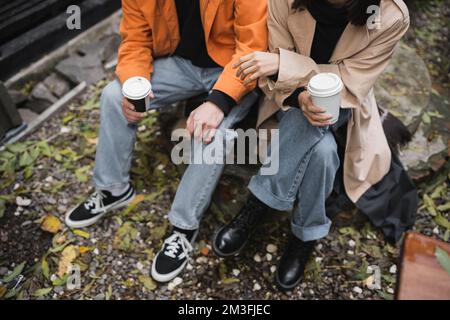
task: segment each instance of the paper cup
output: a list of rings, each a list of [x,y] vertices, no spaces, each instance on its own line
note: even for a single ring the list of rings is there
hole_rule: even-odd
[[[333,124],[338,122],[341,105],[341,94],[343,87],[343,83],[339,76],[333,73],[320,73],[313,77],[310,81],[307,88],[308,91],[311,96],[313,103],[317,106],[325,109],[327,113],[333,117],[330,122]]]
[[[140,112],[145,112],[149,105],[149,95],[152,89],[150,82],[146,78],[142,77],[132,77],[125,81],[122,87],[122,92],[123,96],[135,106],[135,111]]]

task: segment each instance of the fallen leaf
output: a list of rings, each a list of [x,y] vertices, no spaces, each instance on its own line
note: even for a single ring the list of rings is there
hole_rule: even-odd
[[[82,246],[80,246],[79,249],[79,253],[82,254],[86,253],[87,252],[92,250],[92,247]]]
[[[113,240],[113,248],[125,251],[132,249],[132,241],[136,239],[138,232],[133,223],[128,221],[127,221],[117,230]]]
[[[135,197],[125,210],[124,213],[124,215],[127,215],[136,208],[138,204],[145,200],[145,196],[142,194],[140,194]]]
[[[0,286],[0,298],[4,297],[5,293],[6,295],[7,289],[5,286]]]
[[[55,239],[54,238],[54,242],[59,245],[60,245],[66,242],[67,238],[66,239],[66,235],[57,235]]]
[[[110,285],[109,284],[108,289],[105,295],[105,300],[110,300],[112,295],[112,286]]]
[[[15,267],[12,273],[4,277],[2,280],[3,283],[7,283],[10,282],[16,278],[23,270],[25,266],[26,262],[25,261]]]
[[[87,239],[90,238],[90,234],[87,232],[82,230],[76,229],[75,230],[71,231],[75,234],[82,237]]]
[[[450,276],[450,258],[449,254],[445,251],[438,247],[436,247],[435,254],[436,257],[439,263]]]
[[[44,288],[36,290],[33,294],[33,296],[37,297],[41,297],[46,295],[52,291],[52,288],[50,287],[48,288]]]
[[[0,199],[0,217],[1,219],[4,215],[5,209],[6,209],[6,205],[4,200]]]
[[[70,246],[65,247],[61,254],[61,256],[59,262],[57,275],[61,278],[69,271],[72,265],[72,263],[76,258],[78,254],[79,250],[79,248],[73,245],[68,245]]]
[[[445,218],[445,217],[440,214],[439,214],[435,216],[434,220],[436,223],[437,224],[447,229],[450,229],[450,221]]]
[[[45,277],[47,280],[49,277],[49,266],[47,261],[45,257],[45,255],[42,259],[41,263],[41,267],[42,273]]]
[[[88,137],[87,142],[92,145],[97,145],[98,143],[98,138],[89,138]]]
[[[240,282],[240,280],[236,278],[226,278],[221,280],[223,284],[226,284],[224,285],[235,283]]]
[[[140,275],[138,278],[140,282],[144,285],[145,288],[151,291],[155,290],[157,287],[157,286],[153,280],[153,279],[149,277],[144,275]]]
[[[209,253],[209,248],[205,246],[205,247],[202,248],[200,252],[205,256],[207,256]]]
[[[52,233],[57,233],[61,228],[61,224],[60,220],[56,217],[52,215],[48,215],[46,216],[45,216],[41,225],[41,229],[42,229],[45,231]]]

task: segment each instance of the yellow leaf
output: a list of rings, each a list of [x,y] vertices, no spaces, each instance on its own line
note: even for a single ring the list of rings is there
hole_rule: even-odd
[[[84,238],[88,239],[90,236],[91,235],[87,232],[82,230],[76,229],[77,230],[73,230],[73,233]]]
[[[4,286],[0,286],[0,298],[1,298],[5,295],[7,291],[7,287]]]
[[[135,198],[134,198],[130,204],[131,205],[135,206],[141,202],[145,200],[145,196],[142,194],[137,195]]]
[[[67,240],[65,235],[59,235],[59,237],[58,235],[56,239],[55,237],[55,243],[60,245],[66,242],[66,240]]]
[[[140,275],[138,278],[140,282],[144,285],[145,288],[151,291],[155,290],[157,287],[157,286],[153,280],[153,279],[149,277],[144,275]]]
[[[61,228],[61,224],[60,220],[56,217],[52,215],[49,215],[45,216],[41,225],[41,228],[45,231],[52,233],[57,233]]]
[[[70,271],[70,267],[72,266],[72,262],[76,259],[77,255],[78,255],[79,249],[77,246],[71,245],[67,245],[69,246],[65,247],[61,254],[60,261],[59,259],[58,271],[57,275],[61,278],[68,272]]]
[[[82,254],[86,253],[87,252],[92,250],[92,247],[82,246],[80,246],[79,249],[79,253]]]
[[[94,138],[89,138],[88,137],[87,142],[92,145],[97,145],[98,143],[98,137]]]

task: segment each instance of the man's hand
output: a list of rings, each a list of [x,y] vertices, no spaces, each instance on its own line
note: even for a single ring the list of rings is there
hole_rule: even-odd
[[[135,109],[134,105],[130,102],[124,97],[123,96],[122,103],[122,111],[125,117],[129,123],[134,123],[138,122],[143,118],[145,117],[147,113],[145,112],[136,112]],[[154,98],[154,93],[150,92],[149,96],[151,100],[152,99]]]
[[[222,110],[212,102],[205,102],[197,108],[191,112],[187,121],[187,129],[192,136],[193,134],[195,139],[200,140],[203,138],[204,143],[210,143],[214,137],[217,129],[221,123],[224,118],[224,114]]]
[[[241,80],[247,79],[244,81],[244,85],[248,84],[262,76],[269,76],[277,74],[279,70],[279,55],[275,53],[263,52],[255,51],[240,58],[233,66],[237,71],[236,76],[241,78]]]
[[[326,113],[326,110],[317,106],[313,103],[310,95],[307,91],[303,91],[298,97],[301,108],[305,116],[312,125],[318,127],[324,127],[332,124],[330,121],[332,119],[332,115]]]

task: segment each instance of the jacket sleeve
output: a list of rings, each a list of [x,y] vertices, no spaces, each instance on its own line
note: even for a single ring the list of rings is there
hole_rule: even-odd
[[[135,76],[141,76],[150,79],[150,75],[153,70],[153,61],[152,52],[153,44],[152,31],[149,24],[145,19],[137,4],[137,0],[122,0],[122,10],[123,14],[120,26],[120,32],[122,40],[119,48],[118,59],[118,64],[116,68],[116,75],[122,83],[129,78]]]
[[[309,57],[300,54],[293,51],[290,41],[283,40],[283,42],[276,40],[281,38],[290,39],[287,35],[288,31],[286,24],[288,12],[280,6],[272,4],[269,10],[269,29],[271,50],[280,54],[280,67],[277,82],[267,77],[261,78],[259,84],[264,93],[270,98],[275,101],[278,106],[282,107],[284,100],[292,94],[297,88],[306,86],[311,78],[319,72],[331,72],[340,76],[344,84],[342,103],[343,107],[350,108],[359,108],[373,87],[378,78],[387,66],[398,42],[406,32],[409,26],[409,20],[398,20],[383,30],[379,30],[368,46],[356,54],[335,64],[328,64],[318,65]]]
[[[259,1],[235,0],[234,26],[236,47],[232,60],[225,66],[221,75],[215,85],[214,89],[225,93],[238,103],[244,95],[256,87],[256,81],[246,87],[240,78],[236,77],[236,71],[232,65],[241,57],[255,51],[267,51],[267,39],[268,35],[267,28],[267,1]]]

